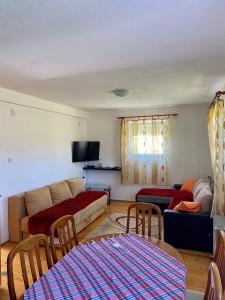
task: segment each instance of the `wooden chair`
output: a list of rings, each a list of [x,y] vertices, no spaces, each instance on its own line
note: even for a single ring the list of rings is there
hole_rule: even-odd
[[[130,221],[131,214],[131,210],[134,208],[136,211],[136,226],[135,226],[137,235],[139,232],[139,223],[138,225],[139,217],[140,212],[142,217],[141,219],[142,221],[142,235],[146,235],[145,230],[145,217],[147,212],[148,220],[148,236],[151,236],[151,227],[152,211],[154,211],[157,213],[158,221],[158,239],[162,240],[161,239],[162,223],[161,211],[160,208],[156,205],[149,203],[135,203],[130,205],[129,205],[128,209],[127,222],[126,233],[129,233]]]
[[[204,297],[204,300],[222,300],[223,298],[222,284],[221,281],[219,270],[217,266],[213,261],[210,265],[208,273],[208,277],[206,289]]]
[[[225,288],[225,232],[221,230],[219,230],[218,233],[217,241],[217,245],[213,261],[215,262],[219,270],[220,275],[222,284],[223,292]]]
[[[29,263],[32,277],[33,284],[37,279],[37,274],[36,272],[38,269],[39,277],[43,275],[43,271],[40,254],[40,246],[44,246],[45,255],[46,257],[46,261],[48,269],[52,267],[52,261],[49,248],[47,236],[43,234],[39,234],[28,238],[19,243],[16,247],[9,252],[7,259],[7,266],[8,286],[9,294],[11,300],[16,300],[17,298],[15,288],[13,272],[13,262],[16,254],[20,254],[20,261],[25,289],[29,288],[29,283],[28,274],[25,261],[25,253],[27,253],[29,259]],[[36,257],[36,264],[35,262],[33,253]]]
[[[78,240],[76,234],[75,226],[75,222],[73,216],[71,215],[67,215],[62,217],[57,220],[51,225],[49,234],[50,238],[50,243],[53,260],[55,264],[58,260],[56,252],[56,248],[60,248],[63,257],[66,253],[67,253],[76,245],[78,245]],[[59,246],[56,245],[55,240],[58,236],[59,242]]]
[[[212,262],[209,267],[207,283],[205,293],[197,292],[189,290],[187,290],[187,295],[186,299],[189,300],[215,300],[221,300],[225,299],[223,297],[222,285],[219,270],[215,262]]]

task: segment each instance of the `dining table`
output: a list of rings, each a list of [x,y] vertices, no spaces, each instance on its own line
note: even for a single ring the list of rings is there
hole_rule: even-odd
[[[157,238],[146,235],[139,234],[135,234],[137,235],[144,238],[146,240],[163,250],[170,255],[179,261],[184,264],[185,263],[183,257],[179,251],[175,248],[169,244]],[[95,236],[90,238],[85,238],[82,242],[86,243],[96,241],[103,240],[101,239],[113,237],[120,235],[122,233],[111,233],[113,234],[108,234]]]
[[[86,240],[73,248],[63,257],[46,273],[37,280],[32,286],[25,290],[24,297],[25,300],[38,299],[56,299],[60,300],[69,299],[90,299],[94,300],[107,299],[153,299],[157,300],[170,299],[185,299],[186,267],[181,255],[175,248],[164,242],[153,238],[132,233],[127,234],[120,234],[99,236]]]

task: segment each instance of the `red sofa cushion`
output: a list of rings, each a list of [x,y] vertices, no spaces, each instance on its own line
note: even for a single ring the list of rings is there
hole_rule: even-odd
[[[64,201],[49,208],[39,212],[29,218],[28,225],[28,230],[30,234],[38,234],[42,233],[48,235],[50,227],[54,221],[65,215],[73,215],[79,211],[83,209],[93,202],[106,194],[105,192],[97,191],[86,191],[80,193],[73,198]]]

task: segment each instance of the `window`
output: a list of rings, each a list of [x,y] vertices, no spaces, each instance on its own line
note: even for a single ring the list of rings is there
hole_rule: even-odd
[[[161,119],[133,120],[125,119],[122,121],[121,138],[121,150],[122,172],[122,178],[124,183],[146,183],[159,184],[168,183],[168,165],[169,161],[168,128],[168,119]]]
[[[163,154],[163,138],[161,135],[157,137],[156,136],[156,141],[152,142],[152,138],[153,139],[155,138],[151,136],[137,135],[139,136],[134,136],[134,143],[138,144],[137,145],[137,150],[136,154],[142,155],[146,155]],[[156,147],[154,148],[153,144],[154,145],[155,143]]]

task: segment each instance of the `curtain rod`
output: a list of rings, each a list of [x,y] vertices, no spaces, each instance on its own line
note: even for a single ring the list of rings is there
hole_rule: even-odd
[[[213,100],[209,106],[210,109],[213,105],[214,105],[217,100],[220,100],[220,96],[223,95],[225,95],[225,91],[220,91],[216,92],[216,93]]]
[[[122,117],[118,117],[118,119],[131,119],[140,118],[144,118],[159,117],[163,117],[178,116],[178,114],[176,113],[172,113],[168,114],[162,114],[148,115],[142,116],[144,115],[140,116],[136,116]]]

